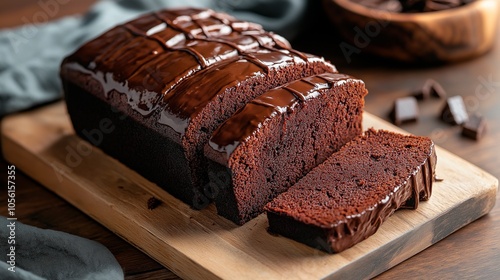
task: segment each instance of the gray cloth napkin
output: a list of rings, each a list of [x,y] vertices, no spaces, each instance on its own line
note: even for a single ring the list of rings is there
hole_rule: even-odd
[[[55,279],[68,280],[72,279],[93,280],[104,279],[108,280],[123,279],[124,277],[122,269],[110,251],[99,243],[66,233],[52,230],[41,229],[23,224],[17,221],[10,221],[4,217],[0,217],[0,236],[2,236],[0,244],[0,279],[21,279],[26,280]],[[9,239],[10,235],[14,237]]]
[[[69,17],[38,25],[26,25],[20,28],[0,30],[0,117],[6,114],[30,108],[30,107],[52,101],[61,97],[61,86],[58,74],[59,66],[63,58],[72,52],[81,44],[117,24],[131,19],[142,13],[163,8],[170,8],[182,6],[205,7],[227,12],[238,18],[262,24],[266,29],[281,34],[289,39],[294,36],[299,28],[306,9],[307,1],[303,0],[158,0],[123,0],[107,1],[103,0],[94,5],[86,15]],[[59,1],[52,1],[55,6],[40,6],[40,10],[26,19],[37,21],[41,19],[55,17],[57,13]]]

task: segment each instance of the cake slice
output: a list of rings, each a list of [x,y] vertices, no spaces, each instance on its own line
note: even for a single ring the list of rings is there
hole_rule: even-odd
[[[361,134],[362,111],[364,103],[364,97],[367,92],[362,81],[343,74],[326,73],[300,79],[269,91],[251,101],[221,125],[213,134],[209,143],[205,148],[205,155],[210,161],[209,170],[211,190],[214,194],[218,214],[238,224],[243,224],[262,212],[265,204],[292,185],[299,179],[346,143]]]
[[[350,142],[286,191],[265,206],[269,223],[269,231],[288,237],[308,245],[331,253],[345,250],[375,233],[381,224],[400,207],[416,209],[420,200],[428,200],[431,194],[436,162],[436,155],[433,142],[428,137],[407,136],[382,130],[378,131],[371,129],[361,136]]]
[[[203,148],[215,128],[246,103],[269,89],[299,78],[325,72],[336,72],[335,67],[321,58],[293,50],[285,39],[273,33],[264,31],[260,25],[238,20],[228,15],[210,10],[190,9],[164,10],[148,14],[114,28],[85,44],[64,60],[61,67],[61,74],[67,107],[76,134],[132,168],[173,195],[196,208],[204,208],[211,200],[212,196],[208,188],[207,164],[203,154]]]

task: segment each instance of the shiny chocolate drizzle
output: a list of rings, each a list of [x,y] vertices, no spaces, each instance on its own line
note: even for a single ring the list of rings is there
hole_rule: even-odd
[[[214,151],[225,154],[225,159],[228,159],[238,145],[253,135],[264,125],[266,121],[278,115],[293,111],[297,104],[301,102],[305,102],[322,94],[322,90],[342,85],[344,83],[350,81],[363,82],[347,75],[336,73],[325,73],[308,77],[297,80],[280,87],[271,90],[256,98],[248,103],[220,126],[216,130],[209,141],[209,145]]]
[[[172,124],[174,129],[183,134],[190,115],[207,103],[222,88],[232,85],[234,79],[269,70],[270,67],[278,67],[284,63],[321,59],[290,49],[289,43],[279,35],[264,31],[260,25],[238,20],[228,15],[204,9],[178,9],[151,13],[116,27],[84,45],[64,61],[61,72],[64,76],[64,70],[76,71],[91,76],[101,84],[106,98],[112,90],[127,95],[129,106],[146,117],[161,106],[165,108],[159,122],[165,124]],[[172,90],[180,86],[183,82],[199,75],[193,75],[201,71],[209,73],[212,68],[225,68],[238,61],[250,62],[251,66],[241,69],[230,69],[234,72],[231,80],[213,76],[220,81],[207,81],[204,86],[213,85],[200,91],[186,90],[206,79],[196,79],[180,90]]]
[[[266,51],[259,51],[245,55],[241,59],[203,70],[175,88],[169,95],[165,95],[162,102],[166,105],[161,113],[159,122],[170,126],[181,135],[186,131],[189,121],[204,109],[207,104],[218,97],[220,93],[237,86],[243,81],[249,80],[253,77],[257,77],[265,75],[271,69],[279,69],[283,67],[287,64],[304,63],[299,57],[300,62],[297,61],[298,57],[291,55],[288,50],[270,52]],[[308,62],[320,61],[320,57],[308,56]]]

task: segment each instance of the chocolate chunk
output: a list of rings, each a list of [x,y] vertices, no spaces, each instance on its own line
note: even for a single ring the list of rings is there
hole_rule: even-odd
[[[154,197],[152,197],[148,199],[147,204],[147,208],[150,210],[152,210],[156,208],[160,205],[161,205],[162,201]]]
[[[444,122],[455,125],[460,125],[468,120],[468,114],[466,110],[465,104],[461,96],[454,96],[447,99],[444,107],[441,113],[441,118]]]
[[[421,89],[413,95],[419,100],[424,100],[428,99],[432,97],[437,98],[445,98],[446,96],[446,92],[442,86],[436,81],[432,79],[428,79],[424,84]]]
[[[439,11],[458,7],[462,5],[462,1],[460,0],[429,0],[425,1],[425,6],[423,10],[425,12]]]
[[[391,110],[390,116],[394,124],[399,125],[403,123],[417,121],[419,112],[417,101],[415,97],[411,96],[409,97],[399,98],[394,102],[394,106],[392,112]]]
[[[484,134],[486,130],[487,124],[485,118],[477,114],[474,114],[463,124],[462,129],[462,135],[469,138],[476,140],[479,140]]]

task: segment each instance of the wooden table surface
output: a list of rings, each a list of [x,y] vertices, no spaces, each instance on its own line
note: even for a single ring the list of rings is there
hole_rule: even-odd
[[[428,135],[439,145],[475,164],[499,178],[500,170],[500,36],[497,36],[494,49],[482,57],[450,65],[432,66],[409,66],[363,56],[363,52],[353,55],[351,63],[347,63],[340,50],[338,38],[325,22],[324,28],[308,29],[292,43],[297,49],[321,55],[332,61],[341,71],[364,79],[370,92],[366,99],[366,110],[388,120],[387,116],[395,98],[405,96],[420,86],[428,78],[432,78],[440,82],[447,91],[449,96],[462,94],[470,111],[480,113],[488,119],[488,130],[486,136],[478,142],[460,136],[460,128],[442,123],[437,117],[443,104],[443,100],[432,100],[422,103],[420,118],[417,123],[403,125],[402,128],[418,135]],[[500,201],[497,197],[497,204],[489,214],[458,231],[431,247],[380,275],[377,279],[483,279],[500,279]],[[19,171],[16,180],[17,187],[16,197],[18,221],[39,227],[63,231],[97,241],[106,246],[115,256],[125,271],[126,279],[177,279],[177,276],[42,186]],[[0,1],[0,28],[13,27],[29,21],[38,11],[44,11],[38,0]],[[95,0],[90,1],[62,1],[51,19],[73,14],[85,12]],[[6,193],[6,176],[8,163],[1,156],[0,167],[6,175],[0,175],[2,198]],[[6,215],[6,203],[0,203],[0,215]],[[319,10],[314,14],[322,14]]]

